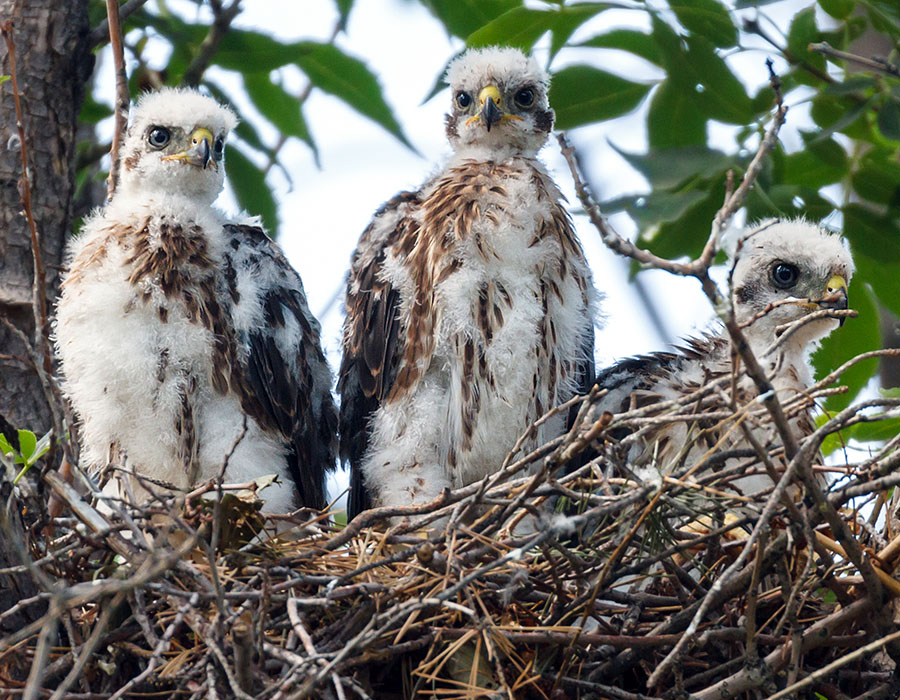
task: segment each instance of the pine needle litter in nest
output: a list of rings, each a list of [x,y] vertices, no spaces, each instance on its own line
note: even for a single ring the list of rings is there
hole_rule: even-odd
[[[497,475],[424,505],[368,511],[344,528],[317,514],[265,517],[254,492],[226,487],[220,503],[201,497],[219,487],[209,483],[187,496],[159,489],[156,501],[101,513],[52,471],[43,481],[68,507],[60,518],[36,517],[43,506],[7,489],[16,516],[25,511],[25,563],[6,572],[31,578],[38,592],[0,614],[0,685],[4,697],[95,698],[458,698],[697,698],[763,697],[896,698],[900,684],[896,671],[900,546],[895,497],[896,438],[868,454],[861,462],[836,468],[842,478],[753,496],[742,495],[728,485],[743,472],[764,469],[761,455],[740,455],[740,469],[712,454],[701,463],[673,464],[658,479],[638,480],[610,431],[651,419],[685,421],[685,406],[671,405],[594,418],[585,404],[580,427],[529,455],[512,455]],[[808,468],[824,469],[817,446],[825,436],[868,415],[866,405],[835,418],[800,444]],[[712,401],[702,409],[721,426],[745,420],[764,427],[768,415],[759,405],[735,411]],[[882,418],[897,409],[884,398]],[[15,518],[3,519],[8,534]]]

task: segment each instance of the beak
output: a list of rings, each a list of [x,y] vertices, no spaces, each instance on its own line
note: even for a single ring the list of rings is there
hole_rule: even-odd
[[[213,135],[207,128],[200,127],[195,129],[191,136],[191,147],[183,152],[164,157],[162,160],[169,161],[178,160],[204,169],[209,165],[218,170],[218,164],[212,158]]]
[[[479,103],[481,107],[480,115],[488,131],[490,131],[492,126],[500,122],[503,116],[502,105],[502,100],[499,89],[493,85],[488,85],[481,90],[479,94]]]
[[[843,275],[835,274],[828,281],[825,289],[823,298],[817,303],[820,308],[843,310],[848,309],[848,294],[847,283]],[[839,322],[842,326],[845,319],[841,318]]]

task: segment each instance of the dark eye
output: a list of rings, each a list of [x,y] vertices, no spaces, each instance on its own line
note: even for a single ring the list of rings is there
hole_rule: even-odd
[[[224,150],[224,138],[220,136],[215,139],[214,146],[214,156],[217,160],[221,158],[223,154]]]
[[[171,138],[171,134],[169,130],[164,127],[158,126],[153,126],[148,133],[148,143],[155,148],[162,148],[168,144]]]
[[[514,97],[515,103],[522,108],[528,108],[532,106],[534,102],[534,92],[532,88],[523,88],[516,93]]]
[[[461,91],[456,94],[456,102],[457,106],[461,109],[465,109],[469,107],[472,102],[472,98],[470,94],[464,91]]]
[[[778,263],[772,268],[771,277],[773,284],[780,289],[789,289],[795,286],[799,277],[799,270],[795,265],[784,263]]]

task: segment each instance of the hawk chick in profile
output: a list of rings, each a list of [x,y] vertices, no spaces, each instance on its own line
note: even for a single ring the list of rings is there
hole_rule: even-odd
[[[755,227],[738,244],[733,263],[732,283],[735,318],[759,363],[766,372],[782,405],[801,398],[790,413],[792,427],[800,438],[811,433],[814,425],[803,396],[812,382],[808,358],[820,341],[840,325],[836,318],[821,318],[801,324],[776,345],[787,324],[799,321],[818,309],[847,309],[847,289],[853,270],[852,258],[840,236],[805,220],[770,220]],[[724,327],[717,335],[689,339],[677,352],[663,352],[627,359],[599,373],[596,384],[609,392],[592,408],[587,420],[593,421],[601,410],[619,413],[665,401],[677,400],[733,374],[731,340]],[[721,451],[751,448],[733,423],[720,424],[700,416],[697,421],[680,421],[644,428],[641,439],[633,443],[627,453],[628,464],[639,471],[669,471],[685,454],[688,465],[712,450]],[[721,381],[716,392],[681,409],[678,414],[728,407],[717,402],[731,392],[730,383]],[[744,476],[733,483],[745,496],[773,485],[766,474]],[[736,387],[738,407],[751,402],[758,394],[751,379],[739,371]],[[772,425],[758,436],[762,445],[771,445],[777,438]],[[612,434],[621,439],[630,432],[617,431],[613,423]],[[687,442],[693,441],[692,447],[685,452]]]
[[[429,501],[447,487],[459,487],[494,473],[524,431],[547,410],[586,389],[593,375],[593,330],[597,298],[583,252],[563,203],[562,195],[536,156],[550,133],[555,118],[547,100],[548,76],[534,61],[515,49],[490,48],[468,52],[450,64],[451,110],[446,119],[446,132],[454,152],[446,166],[415,192],[402,192],[382,207],[363,234],[353,256],[347,291],[342,363],[338,386],[341,397],[341,453],[351,468],[350,518],[370,505],[404,505]],[[544,423],[524,444],[526,450],[562,432],[564,417]]]
[[[143,96],[136,108],[122,147],[120,185],[110,202],[87,219],[81,232],[70,244],[69,267],[57,307],[56,340],[66,393],[79,420],[81,462],[93,468],[125,462],[138,473],[182,487],[217,476],[229,454],[226,480],[240,482],[275,473],[282,483],[264,491],[267,511],[283,512],[300,505],[320,508],[325,505],[325,475],[335,464],[337,413],[330,392],[331,376],[320,347],[318,323],[309,312],[300,278],[261,228],[251,223],[231,223],[212,204],[223,187],[225,140],[237,122],[233,113],[212,99],[190,90],[167,89]]]

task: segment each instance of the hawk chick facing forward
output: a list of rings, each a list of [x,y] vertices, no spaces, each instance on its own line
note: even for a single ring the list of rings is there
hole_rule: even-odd
[[[182,487],[217,476],[228,458],[225,480],[243,482],[267,474],[277,474],[283,482],[264,491],[267,511],[280,512],[302,505],[318,508],[325,506],[325,474],[333,469],[337,415],[330,393],[330,374],[320,347],[319,326],[309,311],[300,279],[259,225],[229,222],[212,204],[223,187],[225,140],[237,121],[230,110],[196,91],[168,89],[143,96],[136,108],[122,147],[119,187],[110,202],[87,219],[80,234],[70,244],[69,263],[57,309],[56,340],[66,393],[78,418],[82,463],[92,468],[125,463],[137,473]]]
[[[515,49],[490,48],[468,52],[451,64],[447,76],[451,89],[451,110],[446,119],[446,132],[454,152],[447,164],[415,192],[402,192],[382,207],[362,236],[353,257],[347,292],[342,361],[338,386],[341,397],[341,452],[351,469],[350,518],[370,504],[398,506],[426,502],[446,488],[463,486],[495,472],[524,431],[547,410],[586,389],[593,376],[593,332],[597,298],[585,258],[557,187],[536,156],[552,129],[554,116],[547,99],[549,77],[534,61]],[[525,451],[561,432],[564,416],[536,429],[523,446]]]

